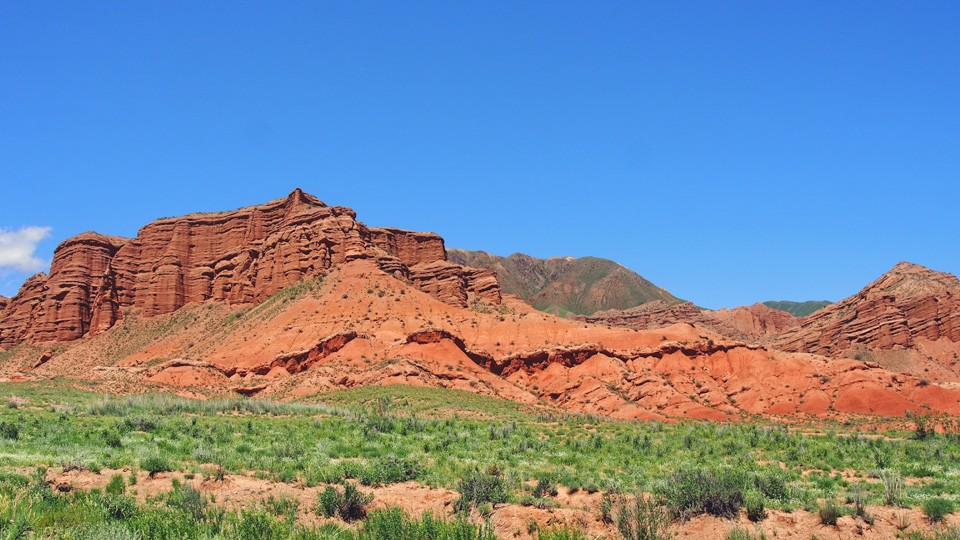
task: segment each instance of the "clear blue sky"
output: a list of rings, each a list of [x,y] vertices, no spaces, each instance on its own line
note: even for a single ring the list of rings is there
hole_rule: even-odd
[[[0,294],[12,295],[30,272],[48,263],[56,243],[85,230],[128,236],[155,217],[228,209],[282,197],[298,185],[328,203],[352,206],[364,223],[440,232],[451,246],[508,254],[599,256],[614,259],[680,296],[712,308],[770,299],[838,299],[853,293],[902,259],[960,273],[960,2],[429,2],[0,2]]]

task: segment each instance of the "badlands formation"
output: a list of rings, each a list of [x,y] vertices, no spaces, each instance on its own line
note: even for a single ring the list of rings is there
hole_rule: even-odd
[[[839,418],[860,414],[893,416],[913,412],[960,414],[958,284],[955,277],[904,263],[857,295],[800,319],[762,305],[707,313],[664,292],[657,301],[626,310],[609,310],[576,319],[560,318],[533,308],[518,296],[503,293],[494,270],[470,267],[477,257],[450,258],[439,235],[365,226],[349,208],[329,206],[297,189],[286,198],[230,212],[197,214],[154,221],[131,239],[88,233],[66,240],[56,250],[50,273],[32,276],[13,299],[0,299],[0,374],[12,381],[64,376],[118,392],[171,391],[198,398],[237,393],[283,399],[362,385],[406,384],[453,388],[516,401],[630,419],[698,418],[726,421],[749,416]]]

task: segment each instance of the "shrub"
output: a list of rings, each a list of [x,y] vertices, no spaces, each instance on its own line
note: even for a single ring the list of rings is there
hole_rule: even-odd
[[[625,540],[659,540],[668,538],[669,515],[664,508],[651,498],[638,494],[629,501],[623,496],[619,497],[619,503],[616,509],[614,518],[618,531]]]
[[[689,465],[678,470],[665,482],[660,485],[657,490],[665,499],[675,516],[685,518],[704,513],[722,517],[735,517],[744,503],[744,493],[747,483],[746,475],[742,470],[726,467],[712,469]]]
[[[175,479],[173,482],[173,488],[166,496],[167,505],[182,511],[197,521],[201,520],[205,514],[207,506],[207,501],[201,493],[191,486],[181,483]]]
[[[557,496],[557,491],[556,487],[547,477],[539,477],[536,485],[533,490],[534,497],[541,498],[547,496]]]
[[[886,506],[898,506],[902,505],[904,486],[904,482],[902,477],[897,471],[890,469],[883,469],[876,472],[876,476],[880,479],[883,485]]]
[[[19,439],[20,429],[19,425],[11,422],[0,421],[0,437],[12,440],[16,440]]]
[[[319,496],[317,508],[317,512],[327,517],[339,517],[347,522],[363,519],[366,515],[366,508],[372,500],[374,496],[361,493],[353,484],[345,483],[342,492],[331,486],[327,487]]]
[[[168,458],[159,454],[153,454],[143,459],[138,466],[148,472],[151,477],[161,472],[170,472],[173,468]]]
[[[417,479],[420,474],[420,467],[415,461],[408,459],[400,458],[393,455],[389,455],[375,460],[359,474],[359,479],[363,485],[379,485],[409,481]]]
[[[501,472],[495,467],[491,467],[487,472],[473,471],[458,482],[458,490],[462,496],[455,503],[456,510],[462,512],[468,512],[471,506],[485,503],[494,504],[505,503],[508,498],[507,486]]]
[[[819,507],[818,514],[821,524],[831,526],[835,526],[838,520],[842,515],[842,509],[831,500],[828,500],[825,504]]]
[[[110,518],[115,519],[128,519],[134,516],[137,511],[137,504],[134,498],[121,494],[104,494],[99,499],[99,504]]]
[[[761,521],[767,517],[765,509],[765,497],[759,490],[751,489],[744,494],[744,505],[746,509],[748,519],[755,522]]]
[[[951,501],[943,498],[938,497],[925,500],[922,506],[924,513],[931,522],[938,523],[943,521],[945,517],[954,511],[954,506]]]

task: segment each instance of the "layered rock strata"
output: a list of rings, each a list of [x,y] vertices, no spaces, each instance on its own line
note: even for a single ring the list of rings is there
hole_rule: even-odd
[[[39,274],[28,279],[16,296],[0,305],[0,349],[25,340],[36,342],[67,341],[108,329],[122,317],[123,308],[137,307],[148,317],[172,312],[189,303],[213,300],[234,303],[257,302],[298,281],[319,275],[337,264],[366,258],[397,278],[407,280],[445,302],[462,307],[473,297],[499,304],[500,289],[494,273],[449,263],[441,236],[392,228],[369,228],[357,220],[353,209],[328,205],[298,189],[284,199],[228,212],[190,215],[158,220],[143,227],[135,238],[125,239],[88,232],[69,239],[56,248],[49,275]]]

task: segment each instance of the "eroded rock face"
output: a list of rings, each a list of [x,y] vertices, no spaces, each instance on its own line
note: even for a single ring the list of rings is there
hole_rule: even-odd
[[[796,317],[787,312],[771,308],[761,303],[757,303],[750,306],[744,306],[731,309],[722,309],[710,312],[709,316],[736,330],[744,339],[761,340],[788,330],[798,325],[799,321]]]
[[[960,282],[954,275],[931,270],[922,266],[903,262],[853,296],[826,307],[801,320],[801,325],[782,334],[777,340],[779,348],[790,351],[800,351],[832,356],[856,346],[885,350],[897,347],[911,348],[917,339],[960,341]]]
[[[49,276],[40,274],[29,279],[14,298],[0,308],[0,348],[22,341],[66,341],[110,328],[120,319],[124,307],[137,307],[148,317],[173,312],[188,303],[213,300],[235,303],[256,302],[298,281],[321,273],[335,265],[358,259],[371,259],[382,269],[453,305],[465,306],[472,294],[491,302],[500,302],[499,286],[493,273],[447,262],[443,239],[435,234],[388,228],[369,228],[357,221],[353,209],[328,206],[298,189],[283,199],[230,212],[191,215],[158,220],[142,228],[135,239],[123,239],[89,232],[67,240],[57,248]]]

